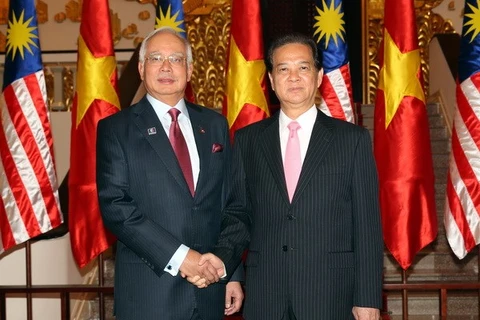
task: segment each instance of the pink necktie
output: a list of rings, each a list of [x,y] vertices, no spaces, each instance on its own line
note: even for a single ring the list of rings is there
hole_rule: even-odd
[[[187,145],[178,123],[178,117],[181,112],[178,109],[172,108],[168,112],[172,119],[172,121],[169,132],[169,139],[176,155],[182,171],[192,196],[194,195],[194,186],[192,168],[190,157]]]
[[[298,122],[293,121],[287,126],[290,131],[286,147],[286,151],[284,165],[285,176],[288,194],[291,203],[297,184],[298,180],[301,170],[301,159],[300,144],[297,132],[298,129],[301,128]]]

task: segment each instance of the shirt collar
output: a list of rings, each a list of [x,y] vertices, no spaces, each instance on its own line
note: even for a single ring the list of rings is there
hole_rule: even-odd
[[[157,112],[158,115],[168,116],[170,118],[168,114],[168,112],[172,107],[158,100],[149,94],[147,93],[146,98],[147,96],[147,99],[153,107]],[[189,116],[187,108],[184,99],[180,99],[177,103],[173,108],[175,108],[182,112],[181,113],[189,119]]]
[[[314,104],[312,107],[298,117],[295,121],[297,121],[304,130],[308,130],[310,131],[312,130],[316,120],[318,110]],[[294,120],[288,117],[283,111],[284,110],[280,110],[279,119],[279,125],[281,130],[288,130],[287,126]]]

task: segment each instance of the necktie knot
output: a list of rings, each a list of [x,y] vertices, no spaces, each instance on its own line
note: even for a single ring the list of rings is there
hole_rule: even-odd
[[[290,133],[291,135],[295,133],[295,132],[302,127],[300,125],[297,121],[293,121],[289,123],[288,126],[287,126],[290,131]]]
[[[172,119],[172,122],[176,122],[178,119],[178,117],[181,112],[181,111],[175,108],[170,108],[170,110],[168,112]]]

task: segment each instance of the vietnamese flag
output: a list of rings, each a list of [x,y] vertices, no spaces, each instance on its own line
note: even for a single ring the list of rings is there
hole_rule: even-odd
[[[108,0],[83,0],[82,17],[78,42],[78,52],[76,90],[72,110],[71,146],[69,180],[69,228],[73,255],[79,267],[83,267],[99,254],[106,250],[116,240],[104,227],[99,208],[97,195],[96,180],[96,142],[97,124],[99,120],[121,110],[117,90],[117,66],[113,46]]]
[[[230,127],[232,139],[235,131],[249,124],[263,119],[269,116],[266,81],[265,77],[266,69],[263,59],[264,55],[262,29],[261,13],[259,0],[232,0],[231,19],[231,32],[227,67],[225,96],[224,100],[222,113],[226,116]]]
[[[415,254],[435,239],[437,232],[437,219],[434,195],[434,177],[429,129],[424,92],[421,76],[421,62],[416,29],[414,9],[414,0],[385,0],[383,51],[374,118],[374,151],[378,170],[380,189],[380,200],[384,240],[387,247],[403,269],[407,269],[412,264]]]

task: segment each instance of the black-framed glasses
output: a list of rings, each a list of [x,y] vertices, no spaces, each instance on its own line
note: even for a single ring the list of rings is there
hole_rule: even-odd
[[[180,66],[184,63],[186,59],[183,55],[173,54],[169,56],[164,56],[160,54],[152,54],[145,58],[145,59],[149,64],[154,65],[161,65],[166,61],[167,61],[173,66]]]

